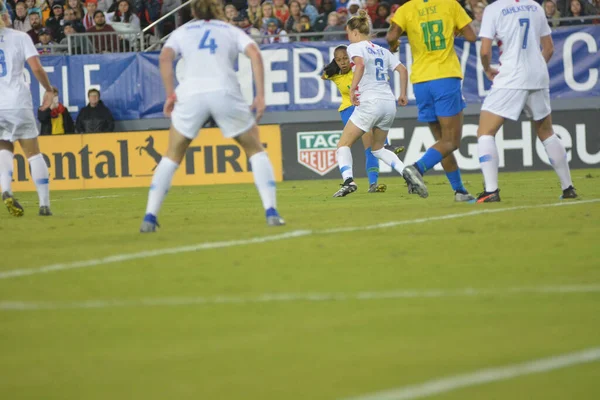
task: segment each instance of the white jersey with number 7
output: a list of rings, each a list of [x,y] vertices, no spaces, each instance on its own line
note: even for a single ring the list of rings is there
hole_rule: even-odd
[[[538,3],[531,0],[498,0],[485,8],[479,35],[481,38],[496,39],[500,50],[500,62],[499,73],[494,79],[492,87],[502,89],[523,89],[532,90],[549,88],[549,75],[547,66],[540,49],[541,38],[552,34],[543,9]]]

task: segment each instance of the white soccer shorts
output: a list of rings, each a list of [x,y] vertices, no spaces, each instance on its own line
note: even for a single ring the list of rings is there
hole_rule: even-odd
[[[224,91],[220,92],[188,93],[184,90],[179,90],[177,94],[177,99],[172,116],[172,123],[176,130],[189,139],[193,139],[197,137],[201,128],[208,120],[212,116],[224,136],[228,138],[234,138],[249,130],[256,122],[248,106],[240,93]]]
[[[396,115],[396,102],[393,100],[375,100],[363,101],[362,100],[359,106],[355,108],[350,119],[353,123],[356,126],[365,132],[369,132],[375,127],[388,132],[391,128]]]
[[[13,109],[11,110],[0,110],[0,140],[14,142],[20,139],[32,139],[38,137],[39,133],[36,120],[32,110],[30,109]]]
[[[542,120],[551,113],[551,109],[549,89],[530,90],[512,89],[493,88],[485,99],[482,106],[482,110],[487,111],[502,117],[517,121],[522,111],[525,111],[526,115],[536,121]]]

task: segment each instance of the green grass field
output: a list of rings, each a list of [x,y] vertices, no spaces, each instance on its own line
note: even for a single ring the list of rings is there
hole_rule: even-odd
[[[281,228],[266,227],[254,185],[172,188],[159,218],[162,228],[151,236],[137,233],[145,207],[147,189],[53,192],[53,218],[38,218],[36,193],[20,193],[27,214],[21,219],[0,212],[1,257],[0,272],[0,399],[103,399],[228,399],[337,400],[424,383],[432,380],[600,347],[600,201],[600,169],[572,171],[581,200],[560,203],[560,188],[553,172],[500,174],[502,204],[456,204],[444,176],[427,177],[431,195],[427,200],[407,195],[399,177],[381,179],[390,187],[385,194],[366,194],[366,181],[359,181],[359,191],[343,199],[332,199],[338,181],[285,182],[279,185],[279,209],[289,225]],[[416,397],[384,397],[470,400],[493,399],[600,399],[600,359],[595,359],[543,372]],[[463,176],[474,194],[481,186],[481,174]]]

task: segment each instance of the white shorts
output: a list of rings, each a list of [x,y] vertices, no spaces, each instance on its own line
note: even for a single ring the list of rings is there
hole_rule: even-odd
[[[197,137],[201,128],[208,120],[212,116],[224,136],[228,138],[233,138],[249,130],[256,122],[248,106],[240,93],[230,92],[187,93],[183,90],[177,92],[177,99],[172,116],[172,123],[176,130],[189,139],[193,139]]]
[[[11,110],[0,110],[0,140],[14,142],[21,139],[30,139],[38,137],[39,133],[36,120],[32,109],[15,109]]]
[[[375,127],[388,132],[391,128],[396,115],[396,101],[392,100],[370,100],[368,101],[361,101],[360,105],[355,108],[350,118],[353,124],[365,132],[369,132]]]
[[[522,111],[525,111],[526,115],[536,121],[544,120],[551,112],[549,89],[528,90],[493,88],[483,102],[482,110],[487,111],[502,117],[517,121]]]

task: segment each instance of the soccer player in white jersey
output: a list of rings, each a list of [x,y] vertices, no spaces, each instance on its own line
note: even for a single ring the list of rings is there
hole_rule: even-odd
[[[32,177],[39,196],[39,216],[52,216],[50,209],[49,192],[49,171],[40,150],[37,137],[39,133],[33,111],[33,104],[29,87],[24,78],[24,62],[28,63],[34,75],[46,91],[43,97],[43,105],[49,106],[53,98],[53,90],[47,75],[40,62],[38,52],[29,36],[25,33],[8,28],[10,20],[7,10],[2,0],[0,0],[0,190],[2,194],[2,199],[8,210],[13,216],[22,216],[24,212],[23,208],[14,197],[11,189],[13,170],[13,164],[14,142],[18,141],[29,162]]]
[[[225,22],[221,0],[193,0],[191,6],[195,20],[179,28],[170,36],[160,55],[160,69],[167,97],[163,112],[172,119],[168,148],[157,167],[150,188],[146,212],[140,232],[154,232],[157,226],[157,215],[174,176],[190,144],[206,121],[212,117],[225,137],[235,139],[245,151],[251,165],[255,182],[266,213],[267,224],[273,226],[285,224],[276,209],[275,177],[271,163],[259,138],[259,131],[256,123],[265,111],[264,88],[264,69],[260,51],[252,39],[241,30]],[[256,110],[256,120],[242,96],[234,66],[239,53],[244,53],[251,61],[256,92],[252,107]],[[180,55],[185,63],[179,86],[174,90],[173,61]]]
[[[347,23],[346,30],[351,43],[347,50],[349,58],[354,65],[354,74],[350,90],[351,101],[356,107],[344,129],[337,146],[337,156],[339,168],[344,181],[340,188],[332,197],[343,197],[357,190],[357,186],[353,179],[353,162],[350,147],[366,132],[373,131],[372,154],[389,165],[403,176],[407,182],[415,187],[424,187],[423,183],[409,166],[407,169],[394,153],[384,147],[388,132],[392,125],[396,114],[396,102],[388,80],[388,74],[391,69],[400,72],[401,95],[398,100],[398,105],[405,106],[409,103],[406,94],[407,89],[408,75],[407,69],[388,50],[370,42],[370,23],[366,10],[359,10],[358,16],[354,16]]]
[[[485,8],[483,19],[479,35],[482,39],[481,58],[484,70],[489,79],[493,81],[493,86],[483,103],[478,132],[478,149],[480,163],[485,183],[485,190],[478,196],[477,203],[500,201],[498,182],[498,171],[499,161],[495,138],[496,134],[506,119],[517,120],[524,109],[533,120],[537,135],[542,142],[551,163],[559,178],[563,192],[561,198],[576,198],[577,194],[572,184],[566,152],[561,140],[553,131],[549,91],[549,75],[547,65],[554,51],[551,33],[543,8],[532,0],[498,0]],[[497,40],[501,52],[499,69],[491,68],[492,40]]]

